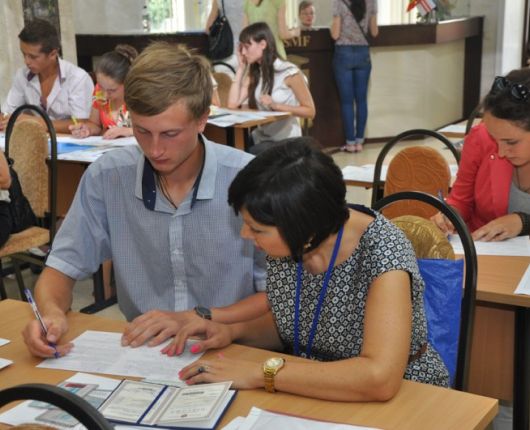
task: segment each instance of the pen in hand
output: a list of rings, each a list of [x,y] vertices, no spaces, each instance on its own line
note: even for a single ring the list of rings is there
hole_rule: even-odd
[[[46,337],[48,332],[47,328],[37,307],[32,295],[31,291],[27,288],[25,288],[24,291],[29,304],[30,304],[34,314],[41,326],[43,332]],[[57,351],[56,344],[48,341],[49,346],[50,346],[55,350],[54,354],[55,358],[59,358],[60,356],[59,352]]]
[[[78,125],[78,121],[76,117],[73,115],[72,114],[71,119],[74,125]]]

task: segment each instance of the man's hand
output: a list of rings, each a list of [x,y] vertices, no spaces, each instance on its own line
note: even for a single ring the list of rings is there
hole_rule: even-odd
[[[56,315],[52,317],[43,317],[44,324],[46,325],[48,332],[47,336],[45,337],[40,324],[35,318],[27,324],[22,333],[23,338],[26,345],[31,354],[40,357],[54,357],[55,349],[48,343],[54,343],[60,356],[66,355],[73,347],[73,343],[59,344],[60,339],[63,334],[67,332],[68,328],[67,320],[65,315]]]
[[[509,215],[502,216],[494,220],[474,231],[472,235],[473,240],[480,241],[502,241],[517,236],[522,231],[522,223],[518,214],[507,214]]]
[[[147,342],[148,346],[156,346],[178,333],[181,328],[187,323],[193,320],[199,320],[201,319],[193,310],[180,312],[173,312],[157,310],[153,310],[147,312],[136,318],[132,322],[127,325],[122,336],[122,346],[139,347]]]

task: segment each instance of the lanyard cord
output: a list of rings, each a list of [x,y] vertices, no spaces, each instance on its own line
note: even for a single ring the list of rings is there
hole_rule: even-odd
[[[323,284],[313,319],[308,342],[306,349],[306,357],[309,358],[321,310],[322,305],[324,300],[335,263],[342,237],[344,227],[342,226],[338,233],[331,258],[324,279]],[[302,272],[303,270],[302,261],[299,261],[297,267],[297,280],[295,304],[294,337],[294,354],[299,357],[299,324],[300,304],[300,300],[302,281]]]

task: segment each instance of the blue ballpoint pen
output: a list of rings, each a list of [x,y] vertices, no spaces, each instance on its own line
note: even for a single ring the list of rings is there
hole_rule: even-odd
[[[29,304],[30,304],[34,314],[41,326],[43,332],[46,337],[48,332],[47,328],[37,307],[32,295],[31,291],[27,288],[25,288],[24,291]],[[57,350],[55,343],[49,342],[47,343],[55,350],[54,354],[55,358],[61,357]]]

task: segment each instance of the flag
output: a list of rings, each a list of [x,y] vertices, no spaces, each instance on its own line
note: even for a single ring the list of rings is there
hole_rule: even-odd
[[[420,15],[424,16],[431,11],[436,8],[436,3],[432,0],[411,0],[407,8],[407,12],[411,11],[416,6]]]

